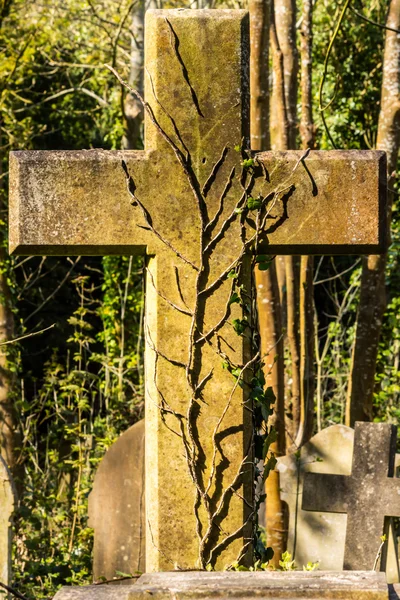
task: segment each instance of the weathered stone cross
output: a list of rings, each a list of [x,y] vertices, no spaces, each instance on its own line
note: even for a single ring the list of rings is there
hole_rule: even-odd
[[[344,569],[365,571],[373,569],[375,560],[381,543],[380,537],[383,533],[385,517],[400,517],[400,479],[394,477],[394,466],[396,451],[396,426],[384,423],[356,423],[355,427],[352,472],[351,476],[316,473],[305,473],[302,509],[321,512],[347,513],[347,526],[344,559]]]
[[[220,568],[242,555],[250,556],[253,511],[252,418],[247,370],[243,369],[252,357],[251,340],[245,330],[251,291],[250,260],[238,260],[250,253],[258,214],[253,205],[261,205],[264,216],[260,248],[269,253],[379,253],[385,244],[385,156],[376,152],[311,152],[305,159],[300,152],[263,153],[247,160],[237,149],[247,146],[249,130],[249,50],[248,13],[237,10],[186,10],[148,11],[146,18],[146,99],[149,105],[145,133],[145,151],[16,152],[11,155],[10,252],[22,254],[148,254],[146,300],[146,508],[147,512],[146,565],[148,571],[205,566],[208,562]]]

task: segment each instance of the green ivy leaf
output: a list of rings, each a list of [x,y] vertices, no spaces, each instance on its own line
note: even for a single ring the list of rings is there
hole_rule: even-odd
[[[261,402],[264,396],[264,391],[263,387],[259,385],[255,385],[252,389],[252,391],[250,394],[250,398],[257,401]]]
[[[251,210],[257,210],[261,208],[262,207],[262,203],[261,199],[256,199],[252,197],[249,197],[247,200],[247,207]]]
[[[274,404],[276,400],[276,396],[271,386],[269,386],[265,391],[265,399],[270,405]]]
[[[256,262],[258,265],[258,269],[261,271],[265,271],[269,269],[271,265],[274,258],[273,256],[266,255],[262,254],[264,255],[258,255],[256,258]]]
[[[266,271],[270,268],[271,264],[271,262],[267,262],[269,263],[259,263],[258,265],[258,269],[261,271]]]
[[[134,576],[130,573],[126,573],[121,571],[116,570],[115,572],[117,577],[122,577],[131,578]]]
[[[235,331],[238,335],[242,335],[248,326],[249,325],[247,320],[245,319],[234,319],[232,322],[233,327]]]
[[[246,169],[246,168],[250,168],[254,166],[254,159],[250,158],[251,159],[246,159],[242,161],[241,165]]]
[[[231,372],[233,376],[237,378],[241,375],[242,369],[238,367],[233,369],[232,370]]]
[[[269,418],[273,412],[273,410],[268,406],[264,404],[261,404],[261,409],[262,419],[263,417],[264,421],[268,421]]]
[[[265,562],[269,562],[273,558],[274,554],[274,549],[273,551],[272,547],[267,547],[265,551],[264,557],[263,557]]]
[[[235,303],[240,303],[240,299],[239,295],[235,292],[234,292],[231,297],[228,303],[228,306]]]

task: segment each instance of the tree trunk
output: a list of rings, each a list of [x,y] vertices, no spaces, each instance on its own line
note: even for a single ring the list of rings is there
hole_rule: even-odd
[[[284,368],[283,357],[282,324],[278,282],[275,261],[268,271],[260,271],[256,268],[255,276],[256,282],[258,315],[261,340],[261,350],[264,362],[264,371],[267,385],[272,387],[276,395],[275,412],[269,424],[275,426],[278,436],[277,441],[271,446],[270,451],[279,456],[285,453],[284,394]],[[249,0],[251,51],[250,55],[251,91],[251,146],[253,150],[266,150],[269,146],[269,44],[270,4],[269,0]],[[268,534],[268,545],[274,549],[275,554],[272,562],[277,567],[284,547],[285,527],[282,502],[280,496],[279,473],[274,471],[269,474],[265,484],[268,507],[266,517],[266,526]]]
[[[277,434],[277,441],[271,445],[270,452],[277,456],[285,455],[285,429],[284,410],[285,406],[284,383],[283,339],[278,285],[274,261],[271,266],[267,272],[256,269],[257,298],[259,325],[261,336],[261,352],[263,357],[266,385],[273,388],[276,398],[274,414],[269,421],[269,425],[275,427]],[[272,470],[265,482],[266,504],[266,522],[267,544],[273,548],[275,554],[270,564],[279,568],[279,561],[285,548],[286,538],[286,529],[284,509],[280,494],[279,472]]]
[[[300,320],[300,411],[299,422],[294,447],[299,448],[309,440],[313,434],[315,373],[314,372],[314,319],[313,274],[314,256],[302,256],[300,266],[300,302],[299,306]],[[312,30],[313,0],[303,0],[300,55],[301,63],[301,109],[300,130],[301,142],[303,150],[315,147],[315,130],[312,112]]]
[[[277,256],[275,261],[278,281],[280,303],[281,303],[282,322],[282,326],[285,330],[287,327],[287,307],[286,284],[286,277],[285,256]]]
[[[301,256],[300,273],[300,299],[299,303],[300,323],[300,410],[299,424],[295,441],[295,447],[299,448],[307,442],[312,437],[314,420],[314,394],[315,382],[314,359],[314,320],[313,267],[314,263],[313,256]]]
[[[15,385],[15,374],[10,370],[8,362],[9,346],[0,347],[0,439],[1,447],[0,452],[15,477],[17,473],[16,449],[19,444],[19,436],[17,432],[15,402],[15,397],[13,397],[13,389]],[[12,309],[12,301],[8,281],[9,274],[6,259],[5,241],[1,238],[0,246],[0,343],[11,340],[14,333],[14,319]],[[3,156],[0,155],[0,175],[2,175],[3,169]],[[1,186],[3,188],[5,179],[0,176]],[[0,195],[3,196],[4,190],[0,188]],[[2,224],[4,234],[6,225]]]
[[[271,106],[271,144],[273,149],[278,150],[296,149],[296,128],[297,82],[298,60],[296,44],[296,4],[294,0],[274,0],[271,23],[271,37],[273,76],[273,86]],[[284,270],[279,271],[278,276],[282,302],[282,310],[286,318],[286,328],[291,360],[290,376],[291,382],[286,394],[286,402],[288,414],[292,413],[292,419],[288,418],[287,423],[287,445],[293,449],[300,416],[300,348],[299,335],[298,288],[299,284],[298,271],[295,267],[296,258],[292,256],[287,256],[283,259],[278,257],[278,265],[284,264]]]
[[[271,22],[271,35],[273,75],[273,87],[271,107],[271,135],[272,147],[277,150],[294,149],[296,145],[297,105],[297,86],[298,56],[296,42],[296,0],[274,0]],[[282,102],[282,95],[285,101]]]
[[[132,7],[132,17],[130,30],[131,36],[130,70],[129,75],[129,84],[143,96],[144,80],[144,19],[145,13],[148,8],[157,8],[157,3],[153,0],[140,0]],[[144,114],[142,105],[133,94],[127,93],[123,103],[124,121],[125,127],[122,145],[123,149],[139,149],[142,145],[142,127]]]
[[[274,0],[272,6],[270,34],[271,38],[273,78],[270,127],[272,149],[283,150],[295,147],[296,128],[297,62],[295,27],[295,0]],[[268,271],[264,281],[264,290],[271,290],[271,296],[264,299],[265,304],[269,306],[270,321],[275,310],[275,340],[279,339],[278,359],[274,364],[277,374],[274,391],[277,397],[275,418],[278,431],[277,447],[273,450],[280,454],[284,452],[286,447],[284,357],[282,321],[282,305],[280,301],[284,301],[285,273],[295,273],[293,257],[285,257],[284,261],[278,258],[277,263],[279,270],[279,284],[275,269]],[[266,482],[266,526],[268,543],[275,551],[273,566],[278,567],[286,541],[286,527],[284,509],[280,496],[279,472],[273,471]],[[297,310],[293,300],[295,296],[295,281],[292,287],[286,285],[288,331],[290,323],[293,372],[296,376],[292,379],[298,384],[299,366],[299,355],[298,334],[295,317]],[[292,389],[292,396],[295,392],[295,383]],[[267,334],[263,330],[262,338]]]
[[[270,34],[271,38],[272,62],[272,81],[273,79],[270,107],[270,126],[271,146],[272,150],[280,150],[287,149],[289,144],[289,130],[288,111],[286,103],[285,86],[285,73],[284,56],[280,46],[279,38],[277,32],[277,26],[275,8],[276,1],[272,0],[272,4]]]
[[[273,262],[268,272],[268,277],[256,277],[259,326],[262,333],[261,340],[261,351],[263,358],[267,387],[272,387],[276,397],[275,410],[269,424],[275,427],[278,437],[271,450],[275,455],[282,456],[285,452],[284,396],[284,378],[283,363],[280,359],[283,354],[283,344],[279,302],[276,273]]]
[[[299,313],[298,282],[299,284],[298,274],[295,263],[295,257],[291,256],[285,256],[286,278],[287,306],[287,337],[291,360],[291,367],[290,371],[291,383],[290,387],[291,391],[292,425],[290,435],[291,439],[288,445],[292,446],[300,424],[300,390],[301,386],[300,379],[300,350],[299,327]]]
[[[0,426],[1,454],[4,459],[11,470],[15,475],[16,461],[16,449],[17,443],[16,418],[14,402],[12,395],[13,389],[15,382],[15,376],[9,368],[8,361],[8,351],[7,346],[0,348]],[[7,271],[4,265],[5,261],[5,249],[2,247],[0,251],[0,261],[2,265],[0,277],[0,343],[4,341],[9,341],[13,336],[14,323],[9,290],[7,280]]]
[[[249,0],[250,24],[251,51],[250,58],[250,79],[251,99],[250,112],[251,134],[251,146],[252,150],[265,150],[269,148],[269,37],[270,15],[270,5],[269,0]]]
[[[303,0],[302,23],[300,33],[301,44],[300,51],[301,77],[301,107],[300,130],[302,149],[314,148],[315,144],[315,129],[313,121],[312,106],[312,28],[313,0]]]
[[[352,357],[351,369],[346,408],[346,425],[353,426],[355,422],[373,420],[373,399],[376,365],[382,321],[386,306],[385,287],[385,277],[386,255],[363,257],[360,297],[357,320],[356,337]],[[387,151],[389,182],[397,164],[400,142],[400,36],[394,31],[387,29],[385,43],[381,103],[378,126],[377,149]],[[387,20],[387,26],[398,30],[400,26],[400,0],[391,0]],[[388,227],[390,227],[393,194],[388,191]]]

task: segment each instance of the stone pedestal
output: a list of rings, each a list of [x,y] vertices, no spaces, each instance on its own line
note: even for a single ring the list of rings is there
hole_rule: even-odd
[[[219,572],[175,571],[159,573],[145,574],[135,584],[125,585],[103,585],[69,588],[64,588],[57,593],[54,600],[191,600],[225,599],[234,598],[244,600],[250,600],[251,598],[289,600],[293,599],[318,600],[389,600],[389,593],[384,574],[371,571],[365,572],[325,572],[321,571],[307,572]],[[396,600],[396,586],[391,586],[391,600]]]

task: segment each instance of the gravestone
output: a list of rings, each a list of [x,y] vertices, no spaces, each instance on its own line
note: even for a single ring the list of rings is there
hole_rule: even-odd
[[[119,572],[131,574],[145,571],[145,513],[144,490],[144,420],[141,420],[124,432],[108,450],[97,469],[92,490],[89,496],[89,526],[94,529],[93,568],[93,577],[95,581],[103,577],[110,581]]]
[[[12,524],[14,512],[16,507],[17,497],[11,474],[3,458],[0,455],[0,581],[6,584],[11,584],[12,550],[12,541],[13,533]]]
[[[302,506],[303,510],[347,514],[347,518],[343,565],[345,570],[369,570],[374,568],[384,528],[386,517],[400,517],[400,480],[394,476],[396,445],[396,427],[385,423],[355,423],[354,444],[351,475],[305,472],[303,487]]]
[[[333,425],[316,434],[310,441],[301,448],[300,455],[292,454],[279,458],[277,467],[280,473],[281,497],[288,506],[289,519],[287,548],[300,568],[309,562],[318,563],[320,569],[330,571],[340,571],[343,567],[347,517],[344,513],[310,512],[302,509],[303,480],[306,472],[342,475],[351,475],[354,437],[354,430],[343,425]],[[392,527],[390,526],[385,568],[388,582],[396,584],[399,580],[399,565],[397,551],[397,541]],[[396,466],[400,461],[400,456],[396,455]]]
[[[177,568],[198,568],[210,564],[220,569],[241,557],[248,564],[252,559],[253,479],[250,385],[253,351],[249,335],[239,335],[232,322],[246,328],[248,313],[245,299],[237,303],[232,291],[251,293],[250,257],[256,243],[258,253],[377,253],[385,248],[386,161],[384,153],[370,151],[294,152],[266,152],[250,157],[239,146],[248,144],[249,124],[248,60],[249,56],[248,14],[245,10],[153,10],[146,13],[146,98],[145,151],[15,152],[10,159],[10,251],[20,254],[147,254],[145,386],[146,400],[146,570],[155,571]],[[250,200],[261,206],[259,213],[250,207]]]

